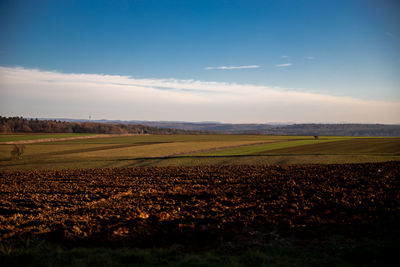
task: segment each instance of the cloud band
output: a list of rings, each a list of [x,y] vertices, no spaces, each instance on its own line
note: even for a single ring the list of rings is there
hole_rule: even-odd
[[[400,102],[390,102],[358,99],[353,97],[334,96],[297,91],[292,89],[244,84],[171,79],[138,79],[128,76],[93,74],[68,74],[55,71],[46,71],[34,69],[0,67],[0,113],[6,116],[85,118],[90,114],[98,118],[115,119],[209,121],[216,121],[236,123],[247,122],[261,123],[270,121],[293,122],[323,122],[396,123],[400,123]]]

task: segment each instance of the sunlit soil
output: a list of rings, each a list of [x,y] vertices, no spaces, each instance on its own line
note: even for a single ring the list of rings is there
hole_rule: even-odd
[[[24,171],[0,172],[0,240],[9,240],[28,235],[61,242],[85,244],[121,244],[141,247],[180,244],[188,247],[248,245],[262,245],[282,235],[318,236],[333,233],[355,232],[391,223],[398,218],[400,198],[399,190],[400,162],[386,163],[363,164],[285,166],[225,166],[122,168],[52,171]]]

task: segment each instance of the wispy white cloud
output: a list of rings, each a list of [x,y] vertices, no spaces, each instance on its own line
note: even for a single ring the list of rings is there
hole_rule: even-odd
[[[400,102],[388,102],[326,95],[306,92],[300,92],[293,89],[243,84],[172,79],[139,79],[128,76],[93,74],[68,74],[55,71],[46,71],[33,69],[0,67],[0,113],[4,116],[20,115],[30,117],[61,117],[84,118],[91,114],[97,118],[120,119],[205,121],[209,120],[235,123],[242,122],[252,122],[259,123],[271,121],[312,122],[338,122],[342,121],[370,123],[400,123]]]
[[[225,66],[209,67],[205,67],[205,70],[212,70],[216,69],[223,70],[242,69],[253,69],[262,67],[259,65],[245,65],[243,66]]]
[[[313,60],[316,58],[312,56],[307,56],[303,58],[305,58],[305,59],[309,60]]]
[[[294,64],[292,63],[285,63],[281,64],[277,64],[274,66],[279,67],[286,67],[291,66]]]
[[[280,57],[285,58],[289,58],[289,56],[287,55],[283,55]]]

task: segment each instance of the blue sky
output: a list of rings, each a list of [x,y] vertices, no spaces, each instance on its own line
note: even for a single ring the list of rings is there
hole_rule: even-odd
[[[230,1],[62,1],[8,1],[0,0],[0,64],[3,72],[0,77],[0,91],[3,101],[0,113],[11,115],[55,117],[78,117],[85,118],[89,115],[113,119],[176,120],[219,120],[231,122],[259,122],[278,121],[319,122],[325,119],[314,115],[321,111],[316,103],[306,103],[308,93],[317,96],[337,97],[336,102],[349,97],[358,101],[378,101],[377,108],[386,103],[390,108],[379,116],[373,118],[376,122],[399,123],[400,86],[400,2],[393,0],[348,0],[326,1],[322,0]],[[55,80],[54,76],[72,77],[67,74],[94,74],[87,79],[102,79],[101,75],[110,75],[115,80],[128,76],[133,79],[152,80],[175,79],[179,85],[157,86],[158,90],[179,91],[182,95],[165,97],[170,106],[161,107],[178,109],[169,115],[162,111],[134,108],[129,108],[129,103],[121,104],[126,98],[105,103],[93,96],[85,102],[86,110],[80,100],[68,100],[60,102],[51,98],[55,91],[41,93],[39,85],[29,98],[27,92],[13,90],[19,86],[36,88],[37,75],[23,85],[16,85],[15,76],[7,76],[12,72],[22,74],[28,77],[39,72],[49,74],[47,81]],[[291,105],[282,100],[288,111],[282,112],[279,98],[265,96],[265,105],[277,105],[276,109],[262,109],[263,103],[258,98],[260,107],[254,106],[252,96],[244,97],[244,102],[234,102],[237,107],[242,107],[237,113],[248,113],[237,120],[226,115],[216,116],[236,109],[221,98],[218,107],[200,99],[206,96],[213,98],[216,93],[208,89],[197,99],[198,107],[192,109],[186,105],[188,99],[195,101],[188,90],[184,91],[175,89],[188,80],[192,80],[202,84],[217,83],[216,88],[222,84],[236,84],[284,93],[303,93],[304,102]],[[361,122],[371,122],[371,117],[356,105],[342,114],[332,114],[327,121],[332,122],[348,121]],[[130,89],[132,94],[139,94],[130,81],[128,87],[110,90],[109,94]],[[84,87],[68,84],[63,87],[57,83],[58,90],[66,92]],[[71,105],[80,107],[77,111],[67,111]],[[296,116],[311,106],[312,108],[301,117]],[[155,107],[150,97],[146,104]],[[31,107],[27,108],[24,101],[32,103]],[[139,101],[132,98],[132,105]],[[253,106],[257,111],[248,112]],[[211,109],[208,114],[204,109]],[[365,113],[368,118],[358,113]]]

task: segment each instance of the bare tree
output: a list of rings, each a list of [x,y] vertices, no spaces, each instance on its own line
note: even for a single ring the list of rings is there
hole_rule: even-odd
[[[22,156],[25,150],[25,145],[20,145],[14,144],[13,150],[10,153],[12,158],[15,159],[22,159]]]

